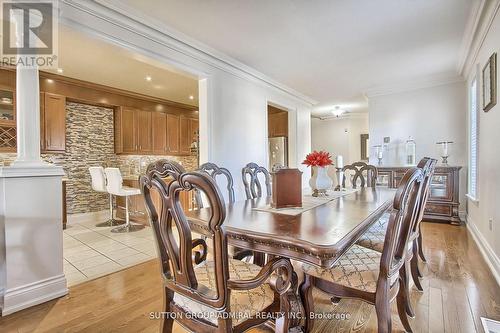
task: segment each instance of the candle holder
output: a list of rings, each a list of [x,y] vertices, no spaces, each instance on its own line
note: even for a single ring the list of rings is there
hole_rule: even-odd
[[[372,146],[376,149],[376,154],[378,161],[378,165],[382,165],[383,157],[383,146],[381,145],[374,145],[376,146]]]
[[[441,152],[442,164],[444,165],[448,165],[448,161],[449,153],[448,149],[449,144],[455,143],[451,141],[440,141],[442,142],[438,142],[435,144],[441,145]]]
[[[337,185],[334,189],[334,191],[341,191],[341,183],[343,175],[343,168],[336,167],[336,173]]]

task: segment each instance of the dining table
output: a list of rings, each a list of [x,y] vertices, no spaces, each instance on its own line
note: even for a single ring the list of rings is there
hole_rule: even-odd
[[[324,268],[331,268],[341,256],[357,241],[360,236],[390,208],[397,189],[364,187],[332,200],[325,200],[323,204],[318,205],[310,209],[301,210],[296,214],[283,214],[278,211],[266,211],[271,202],[271,197],[264,197],[235,202],[226,205],[226,215],[223,227],[226,233],[229,245],[274,256],[311,264]],[[207,225],[211,212],[210,208],[201,208],[185,212],[192,231],[210,238],[210,233]],[[299,293],[296,278],[287,296],[289,304],[284,308],[294,313],[291,320],[294,326],[299,326],[304,315]]]

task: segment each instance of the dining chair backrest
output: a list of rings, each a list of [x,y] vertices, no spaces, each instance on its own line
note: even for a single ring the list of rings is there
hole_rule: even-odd
[[[253,199],[257,198],[262,197],[262,185],[259,178],[260,173],[264,178],[264,184],[266,188],[266,196],[271,196],[271,178],[270,174],[267,169],[252,162],[247,164],[242,170],[242,179],[245,189],[247,199]]]
[[[203,164],[199,167],[198,171],[203,172],[210,176],[217,184],[217,176],[221,176],[225,177],[226,185],[227,192],[228,194],[227,198],[229,203],[235,203],[235,196],[233,184],[234,184],[233,178],[230,172],[227,168],[220,167],[214,163],[207,162]],[[204,207],[202,196],[200,192],[196,190],[195,194],[195,198],[198,208]]]
[[[346,180],[347,176],[352,176],[351,180],[351,184],[353,188],[357,187],[358,180],[360,180],[360,186],[365,188],[365,186],[374,188],[376,186],[376,182],[378,175],[378,169],[374,166],[368,164],[364,162],[355,162],[349,165],[345,165],[342,169],[343,173],[342,186],[344,189],[346,186]],[[355,174],[349,175],[351,170]],[[365,180],[365,173],[367,178]]]
[[[121,192],[123,185],[123,181],[121,173],[119,168],[113,168],[109,167],[104,170],[105,171],[107,183],[106,186],[107,191],[112,194],[119,195]]]
[[[159,252],[162,265],[162,274],[164,278],[166,288],[185,297],[212,307],[220,309],[226,308],[229,295],[227,284],[229,277],[227,242],[225,231],[222,225],[225,219],[226,211],[224,199],[216,183],[210,176],[203,172],[181,172],[184,168],[174,161],[162,160],[148,166],[148,170],[146,174],[140,177],[140,188],[144,197]],[[213,260],[215,269],[213,293],[207,290],[210,286],[199,286],[194,270],[194,265],[196,261],[192,256],[192,250],[202,242],[206,248],[206,243],[199,239],[193,242],[190,226],[186,218],[180,199],[182,191],[201,190],[208,199],[210,205],[208,217],[208,236],[213,242]],[[151,195],[152,190],[159,193],[162,209],[158,210]],[[178,242],[174,235],[178,234]]]
[[[418,168],[411,168],[404,175],[396,192],[391,211],[383,248],[382,256],[380,264],[380,277],[378,282],[386,283],[380,279],[389,279],[398,274],[400,268],[404,265],[408,241],[411,229],[417,216],[421,191],[423,182],[423,171]]]
[[[418,168],[422,169],[424,178],[423,185],[423,189],[421,193],[421,197],[418,209],[418,215],[414,225],[412,229],[413,232],[418,232],[420,224],[424,216],[425,208],[429,195],[430,184],[431,184],[437,162],[437,160],[428,157],[424,157],[417,165]]]
[[[96,167],[89,167],[89,171],[91,176],[91,185],[93,190],[99,192],[105,192],[107,191],[106,186],[106,178],[105,174],[104,169],[101,165]]]

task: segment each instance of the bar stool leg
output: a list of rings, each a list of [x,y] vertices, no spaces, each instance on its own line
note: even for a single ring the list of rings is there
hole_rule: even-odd
[[[111,229],[111,232],[118,233],[132,232],[140,230],[144,228],[144,225],[140,224],[133,224],[130,222],[129,203],[129,198],[127,195],[125,198],[125,211],[126,209],[125,216],[125,224],[121,226]]]
[[[95,227],[107,227],[116,226],[124,224],[124,222],[120,220],[115,220],[113,214],[113,198],[111,193],[109,193],[109,209],[110,215],[108,220],[95,225],[97,226]]]

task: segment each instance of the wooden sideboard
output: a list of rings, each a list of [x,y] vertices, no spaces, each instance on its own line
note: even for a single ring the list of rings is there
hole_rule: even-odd
[[[441,222],[455,224],[462,224],[459,215],[459,178],[460,166],[448,166],[438,165],[435,170],[430,186],[430,191],[428,201],[425,210],[424,221]],[[399,184],[403,176],[410,167],[406,166],[379,166],[378,171],[377,186],[383,186],[392,188],[396,188]]]

